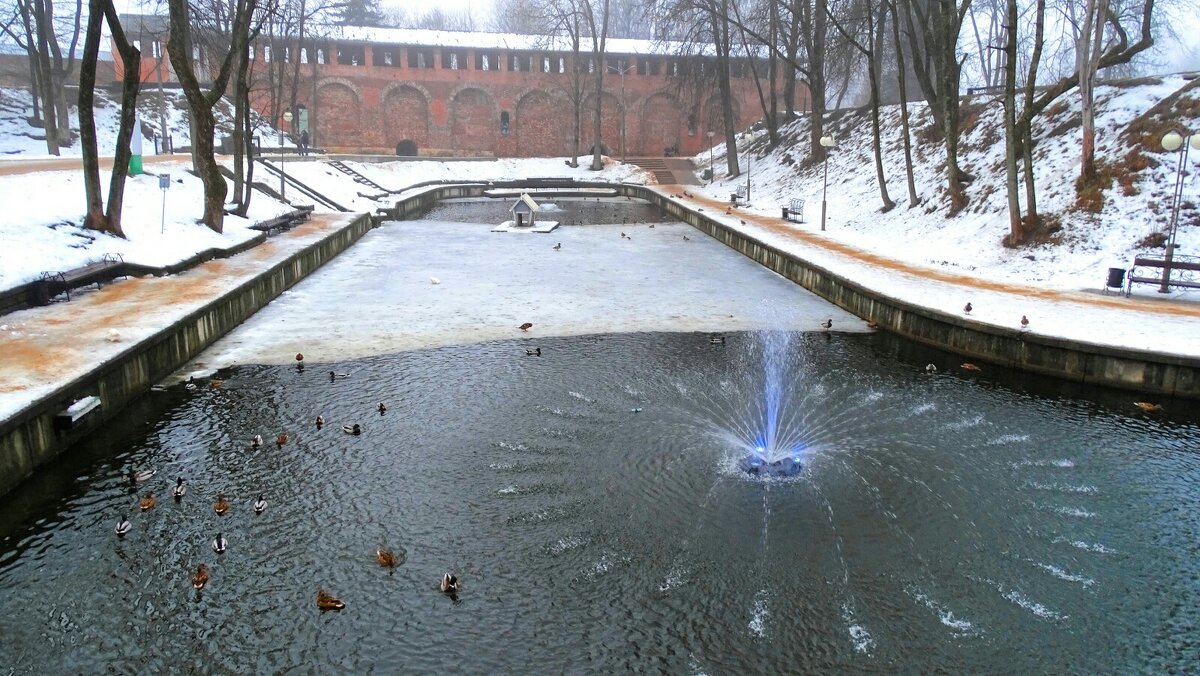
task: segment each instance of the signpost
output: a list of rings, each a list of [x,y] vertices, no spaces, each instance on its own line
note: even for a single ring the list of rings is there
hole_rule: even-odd
[[[167,190],[170,188],[170,174],[159,174],[159,186],[162,191],[163,196],[162,207],[162,214],[160,220],[160,234],[165,234],[165,206]]]

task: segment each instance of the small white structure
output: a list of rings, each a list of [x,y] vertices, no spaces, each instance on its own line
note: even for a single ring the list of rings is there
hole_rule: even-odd
[[[512,220],[506,221],[492,230],[496,232],[534,232],[547,233],[557,227],[558,222],[538,222],[537,217],[540,207],[527,193],[522,192],[511,208]]]

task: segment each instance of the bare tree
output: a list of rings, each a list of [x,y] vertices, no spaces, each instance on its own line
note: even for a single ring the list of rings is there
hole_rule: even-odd
[[[73,71],[82,18],[82,0],[75,0],[74,11],[60,24],[56,16],[54,0],[15,0],[13,18],[3,26],[3,31],[25,52],[28,59],[35,100],[40,99],[40,120],[45,132],[48,154],[58,155],[60,146],[71,144],[69,106],[65,86]],[[60,36],[68,38],[68,47],[65,56],[60,44]],[[35,119],[39,111],[39,106],[35,105]]]

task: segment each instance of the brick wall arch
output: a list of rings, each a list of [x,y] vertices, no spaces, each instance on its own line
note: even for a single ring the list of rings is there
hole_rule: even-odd
[[[327,78],[319,82],[316,91],[316,142],[322,145],[349,147],[361,145],[361,110],[362,98],[357,86],[352,82],[343,78]]]
[[[392,83],[383,90],[381,98],[382,124],[379,133],[382,137],[381,143],[384,147],[393,148],[401,141],[408,140],[416,144],[418,150],[431,146],[430,117],[430,94],[422,88],[408,83]]]
[[[565,128],[563,124],[564,98],[540,89],[525,91],[517,101],[513,118],[517,145],[516,153],[522,156],[560,156],[569,153],[571,130],[569,123]]]
[[[601,142],[610,155],[620,155],[620,133],[621,123],[619,98],[608,91],[603,91],[601,98]],[[585,96],[582,108],[583,114],[581,134],[581,154],[588,154],[593,144],[593,133],[595,102],[595,92]]]
[[[704,117],[700,122],[698,133],[703,134],[710,130],[716,132],[717,137],[724,137],[724,119],[722,99],[718,96],[710,96],[703,107]],[[739,102],[733,99],[732,106],[735,130],[740,130],[742,126]]]
[[[661,155],[664,149],[677,143],[681,143],[686,135],[686,114],[675,95],[665,91],[659,91],[647,97],[640,110],[640,149],[645,153],[651,155]]]
[[[450,96],[450,116],[449,123],[451,144],[455,150],[481,154],[494,153],[500,123],[499,110],[494,100],[488,92],[478,86],[464,86],[456,89]]]

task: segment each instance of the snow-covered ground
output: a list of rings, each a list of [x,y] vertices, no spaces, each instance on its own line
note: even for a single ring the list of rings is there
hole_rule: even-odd
[[[824,238],[921,266],[967,276],[1069,290],[1100,289],[1109,267],[1127,268],[1144,237],[1168,227],[1178,155],[1161,150],[1161,131],[1146,145],[1132,144],[1121,134],[1140,114],[1187,83],[1180,76],[1167,76],[1156,82],[1125,87],[1101,86],[1097,90],[1096,158],[1114,166],[1118,179],[1106,192],[1102,212],[1092,213],[1074,208],[1080,157],[1079,100],[1076,92],[1065,94],[1035,123],[1035,165],[1039,212],[1059,220],[1063,228],[1046,242],[1010,250],[1000,243],[1008,231],[1001,101],[993,96],[975,96],[963,108],[964,120],[978,114],[978,122],[960,137],[960,165],[977,177],[966,189],[971,204],[957,216],[948,218],[943,174],[944,152],[938,143],[920,143],[914,147],[914,178],[921,205],[910,205],[906,188],[898,105],[883,111],[883,161],[889,194],[898,206],[883,214],[871,147],[869,115],[848,112],[826,126],[837,142],[828,159],[828,191],[822,189],[823,164],[807,164],[808,121],[796,121],[782,131],[791,140],[770,154],[760,154],[765,146],[765,132],[758,132],[750,152],[741,151],[741,169],[749,168],[752,203],[746,210],[776,218],[792,197],[806,199],[806,225],[797,226],[798,231],[819,229],[823,192],[828,203]],[[1191,152],[1177,236],[1179,253],[1200,255],[1200,152]],[[715,183],[693,191],[723,200],[747,178],[726,179],[725,146],[714,148]],[[931,123],[926,106],[909,104],[914,133]],[[1132,149],[1151,160],[1151,166],[1137,172],[1126,169],[1126,158]],[[1200,131],[1200,114],[1171,121],[1178,129]],[[1132,176],[1129,195],[1120,184],[1124,176]],[[708,166],[708,152],[696,156],[697,165]],[[1151,287],[1134,288],[1140,293],[1157,295]],[[1200,299],[1199,291],[1183,295]]]

